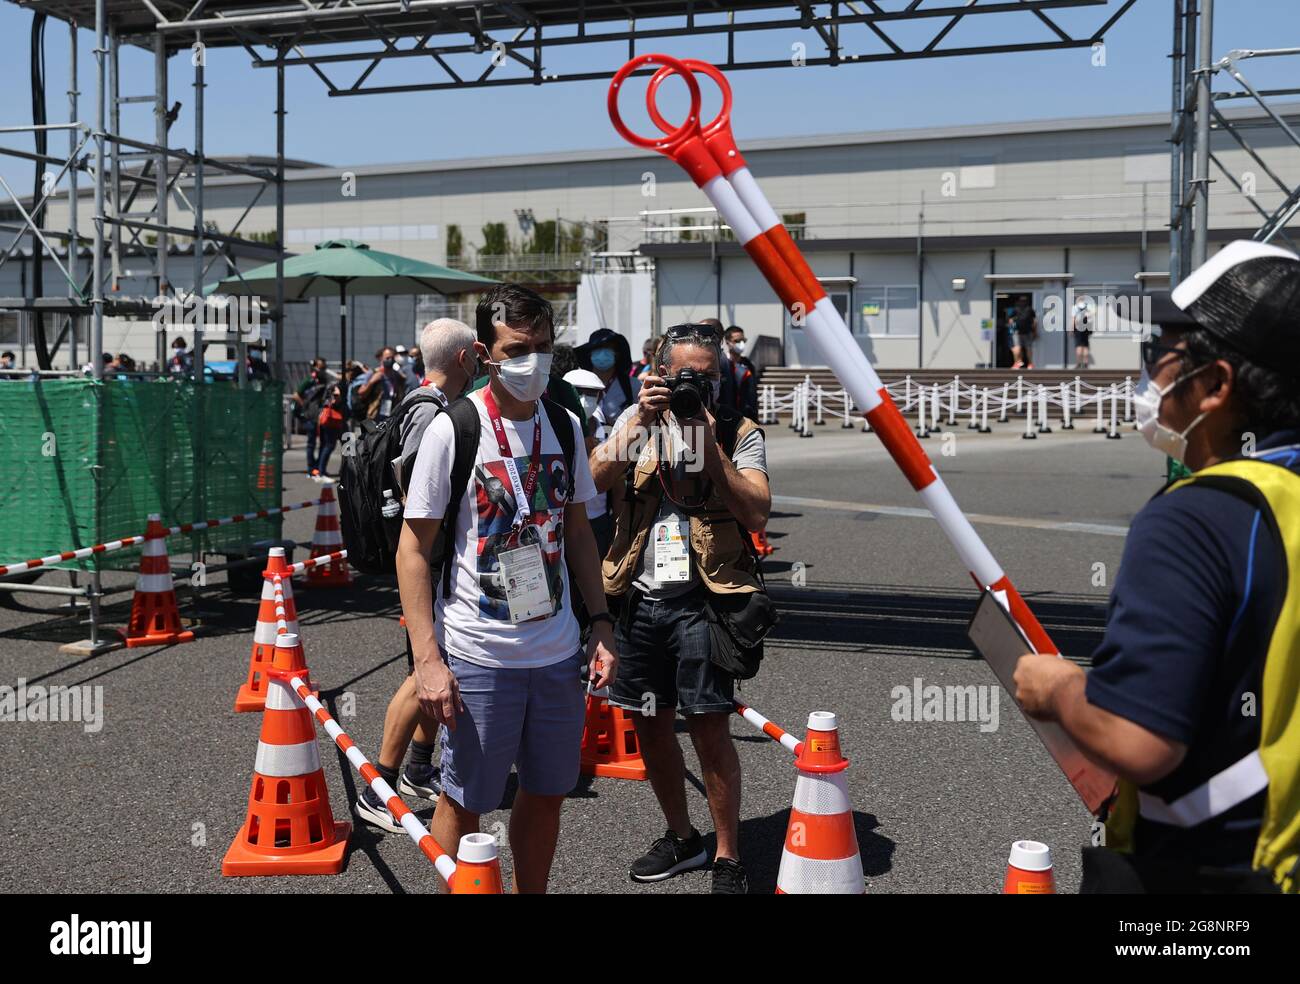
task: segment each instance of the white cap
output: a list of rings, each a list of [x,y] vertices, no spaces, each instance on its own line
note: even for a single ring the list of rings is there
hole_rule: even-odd
[[[564,374],[563,379],[578,390],[593,390],[599,392],[603,392],[605,388],[605,383],[601,381],[600,377],[590,370],[576,368]]]
[[[403,354],[407,352],[407,348],[401,344],[395,345],[394,351],[399,354]]]
[[[1051,870],[1053,866],[1049,847],[1043,843],[1025,840],[1013,842],[1008,862],[1010,866],[1026,871],[1042,871]]]
[[[275,645],[279,648],[291,649],[299,646],[299,635],[295,633],[282,633],[277,636]]]
[[[837,719],[834,712],[826,711],[814,711],[809,714],[808,723],[808,730],[827,732],[837,730]]]
[[[495,860],[498,855],[497,843],[494,836],[486,833],[471,833],[462,836],[458,848],[457,861],[468,863],[486,863]]]

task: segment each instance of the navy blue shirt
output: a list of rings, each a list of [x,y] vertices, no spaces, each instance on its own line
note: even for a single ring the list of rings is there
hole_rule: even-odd
[[[1271,634],[1286,588],[1286,557],[1255,505],[1227,491],[1193,484],[1150,500],[1132,522],[1109,605],[1105,637],[1095,653],[1085,689],[1088,702],[1188,747],[1186,757],[1171,774],[1142,789],[1166,801],[1176,800],[1259,747],[1262,674]],[[1219,866],[1249,865],[1258,837],[1266,790],[1197,827],[1181,828],[1139,820],[1134,833],[1134,850],[1144,856]],[[1280,431],[1259,442],[1255,456],[1300,472],[1300,431]]]

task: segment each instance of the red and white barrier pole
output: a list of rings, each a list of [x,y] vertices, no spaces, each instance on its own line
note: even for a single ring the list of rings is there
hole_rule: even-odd
[[[0,577],[20,573],[51,564],[87,558],[96,554],[112,552],[142,543],[149,538],[144,534],[138,534],[91,546],[42,557],[0,566]],[[194,522],[168,528],[165,536],[170,536],[257,519],[305,508],[320,506],[321,499],[295,503],[235,516]]]
[[[352,765],[386,805],[418,848],[435,866],[444,879],[450,882],[456,871],[456,862],[441,847],[429,832],[331,716],[328,711],[312,693],[306,682],[299,676],[294,676],[288,682]]]
[[[347,548],[304,560],[288,566],[289,575],[295,575],[316,567],[327,565],[335,561],[346,558],[348,553]]]
[[[800,741],[759,713],[736,700],[735,705],[735,712],[757,729],[795,754],[799,753]]]

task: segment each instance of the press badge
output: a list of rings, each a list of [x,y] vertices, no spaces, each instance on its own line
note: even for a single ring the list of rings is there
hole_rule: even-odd
[[[689,545],[687,537],[687,524],[679,520],[666,520],[656,523],[653,528],[654,566],[653,579],[659,583],[687,582],[691,578]]]
[[[536,542],[498,553],[501,577],[504,583],[511,621],[517,623],[552,615],[554,610],[545,564],[540,545]]]

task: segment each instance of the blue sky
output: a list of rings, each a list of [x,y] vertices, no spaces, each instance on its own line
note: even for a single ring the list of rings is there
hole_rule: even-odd
[[[1104,67],[1095,67],[1089,49],[732,73],[734,129],[743,148],[745,138],[1168,110],[1170,89],[1168,54],[1171,18],[1170,0],[1141,0],[1108,35]],[[288,72],[287,155],[335,165],[528,153],[619,146],[604,109],[606,82],[574,83],[332,99],[309,69],[295,68]],[[209,154],[270,153],[274,147],[274,72],[251,67],[246,51],[216,50],[209,54],[206,141]],[[1300,4],[1290,0],[1219,0],[1214,49],[1218,56],[1231,48],[1300,45]],[[31,13],[0,0],[0,77],[6,97],[0,107],[0,125],[29,124],[28,47]],[[947,43],[987,44],[1010,38],[1044,40],[1050,35],[1029,13],[970,18]],[[67,26],[50,20],[46,38],[49,118],[66,120]],[[177,55],[171,60],[171,98],[183,102],[176,142],[193,146],[192,73],[188,58]],[[549,57],[547,69],[561,72],[591,65],[619,65],[624,44],[585,49],[574,48]],[[794,40],[819,49],[812,31],[765,39],[741,34],[736,45],[741,56],[786,57]],[[143,94],[152,90],[152,58],[146,52],[123,50],[123,95]],[[720,60],[725,54],[721,37],[660,41],[667,53]],[[93,34],[80,32],[82,117],[92,121]],[[431,77],[422,60],[410,59],[380,68],[370,81],[398,83]],[[1300,65],[1292,58],[1251,64],[1248,77],[1262,85],[1278,85]],[[1099,9],[1061,10],[1053,15],[1063,26],[1084,35],[1106,18]],[[125,133],[152,140],[152,116],[147,105],[127,105],[123,110]],[[31,189],[31,164],[0,157],[0,173],[25,194]],[[878,46],[861,27],[843,30],[846,50],[875,51]],[[897,36],[910,42],[937,24],[898,25]],[[31,149],[30,139],[4,136],[7,145]],[[339,81],[348,81],[358,68],[339,66]],[[61,151],[65,137],[52,138]]]

